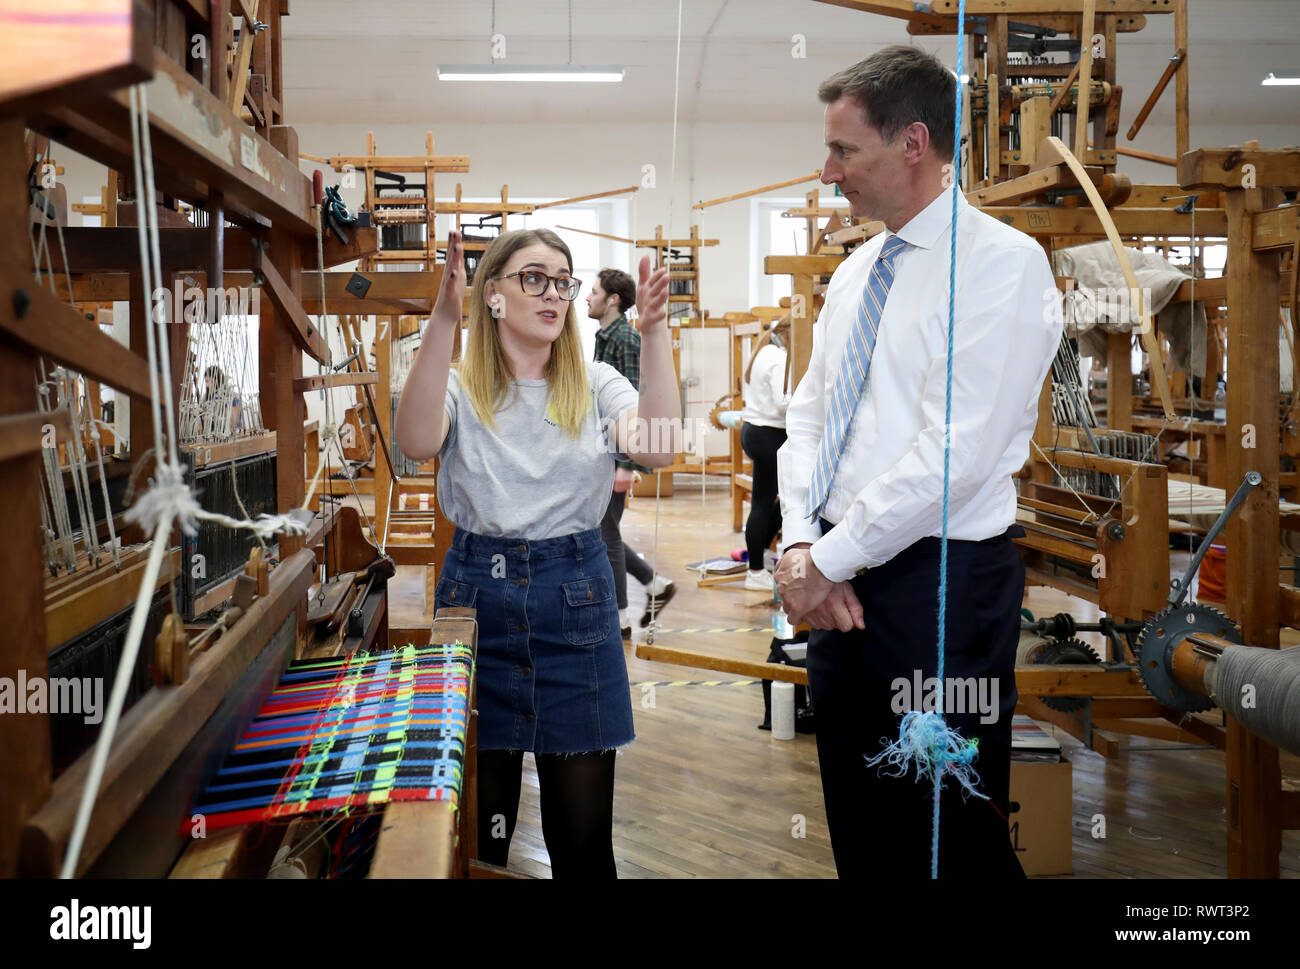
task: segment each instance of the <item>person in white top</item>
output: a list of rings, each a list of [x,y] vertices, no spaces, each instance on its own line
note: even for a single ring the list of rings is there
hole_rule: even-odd
[[[777,452],[786,440],[785,415],[789,400],[789,358],[785,348],[791,320],[788,315],[775,323],[759,340],[744,372],[741,442],[744,452],[753,462],[750,512],[746,522],[745,533],[749,568],[745,581],[745,589],[771,594],[774,589],[773,577],[764,569],[764,553],[779,532],[781,520],[777,481]]]
[[[790,620],[813,626],[807,657],[829,830],[840,876],[926,877],[930,871],[932,785],[865,765],[895,736],[903,712],[932,708],[937,688],[939,562],[943,507],[950,257],[953,223],[952,159],[956,80],[949,68],[919,48],[892,45],[822,83],[828,153],[821,178],[839,187],[855,216],[883,220],[887,231],[858,247],[835,271],[813,334],[812,357],[787,410],[787,441],[778,456],[785,550],[776,574],[778,590]],[[1010,730],[1016,695],[1013,671],[1025,570],[1015,545],[1016,494],[1012,477],[1028,457],[1040,388],[1062,336],[1060,304],[1047,258],[1036,241],[970,207],[958,191],[953,340],[948,571],[944,706],[949,725],[980,744],[975,766],[984,798],[964,797],[950,781],[941,796],[940,876],[1024,877],[1008,836]]]

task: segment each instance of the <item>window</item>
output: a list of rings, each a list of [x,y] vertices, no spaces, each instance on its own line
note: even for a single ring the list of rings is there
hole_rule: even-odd
[[[776,306],[782,298],[791,296],[791,278],[787,275],[767,275],[764,271],[764,258],[768,255],[806,255],[807,243],[806,219],[785,217],[782,213],[789,209],[807,206],[805,197],[774,198],[766,197],[752,199],[751,206],[750,306]],[[819,200],[820,208],[837,208],[847,210],[848,202],[841,197],[833,196]]]

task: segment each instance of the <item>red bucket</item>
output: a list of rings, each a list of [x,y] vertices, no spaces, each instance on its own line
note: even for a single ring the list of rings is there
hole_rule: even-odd
[[[1198,574],[1198,599],[1222,602],[1226,601],[1226,550],[1225,546],[1211,545],[1203,559]]]

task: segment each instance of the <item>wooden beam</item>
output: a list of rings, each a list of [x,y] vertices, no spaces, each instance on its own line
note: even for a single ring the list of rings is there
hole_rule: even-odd
[[[46,604],[46,648],[50,650],[132,606],[138,592],[141,579],[147,566],[147,559],[142,559],[119,572],[108,569],[93,570],[102,574],[93,582]],[[174,548],[165,559],[156,582],[156,587],[164,585],[178,574],[180,563],[180,551]]]
[[[981,211],[1032,236],[1081,236],[1106,237],[1106,231],[1099,217],[1091,209],[1044,206],[1025,206],[1013,207],[983,206]],[[1159,235],[1186,236],[1191,235],[1192,215],[1177,214],[1172,208],[1147,208],[1122,206],[1109,210],[1116,229],[1121,236]],[[1195,217],[1197,236],[1205,238],[1221,238],[1227,235],[1227,219],[1223,210],[1198,210]]]
[[[55,429],[57,440],[67,440],[72,431],[67,407],[48,412],[35,411],[21,414],[7,414],[0,417],[0,462],[16,457],[40,452],[44,446],[47,428],[51,426]]]
[[[301,377],[294,379],[295,390],[300,393],[323,389],[328,387],[353,386],[366,384],[375,385],[378,381],[378,374],[373,372],[363,372],[348,371],[342,372]]]
[[[820,275],[833,273],[843,260],[843,256],[829,255],[769,255],[764,258],[764,274]]]
[[[821,170],[819,169],[812,174],[762,186],[757,188],[706,201],[702,201],[693,205],[693,209],[703,209],[727,202],[760,194],[780,188],[798,184],[820,178]]]
[[[381,315],[428,315],[439,291],[444,267],[439,264],[427,270],[361,273],[343,272],[325,273],[326,307],[333,313],[375,313]],[[308,312],[321,313],[319,276],[315,272],[303,271],[303,306]],[[363,276],[370,284],[363,299],[346,290],[354,274]]]
[[[824,238],[824,243],[830,245],[843,245],[850,242],[863,242],[886,230],[882,221],[869,221],[830,232]]]
[[[254,273],[260,272],[265,282],[263,289],[278,315],[282,316],[290,334],[298,347],[323,364],[329,359],[329,350],[323,336],[309,317],[285,280],[270,259],[260,258],[260,251],[255,250],[254,261]]]
[[[1090,112],[1090,99],[1092,80],[1092,70],[1093,48],[1092,40],[1097,4],[1097,0],[1081,0],[1081,24],[1079,36],[1080,46],[1079,94],[1076,103],[1076,121],[1074,145],[1074,154],[1080,163],[1086,164],[1088,147],[1087,128]]]
[[[1033,665],[1016,667],[1015,672],[1017,689],[1024,696],[1094,696],[1117,697],[1150,697],[1135,669],[1113,671],[1094,665]]]
[[[0,302],[0,329],[30,351],[46,356],[99,382],[120,390],[141,401],[148,401],[152,397],[146,361],[103,332],[76,310],[39,285],[28,274],[23,285],[15,286]]]
[[[139,268],[138,228],[132,225],[121,227],[68,227],[63,230],[68,270],[74,274],[127,272]],[[186,227],[159,227],[158,232],[160,250],[166,271],[186,271],[206,269],[210,251],[209,229]],[[252,237],[246,229],[227,226],[223,235],[224,264],[231,269],[248,269],[252,264]],[[61,252],[52,252],[52,263],[56,271],[56,283],[63,283],[57,276],[65,268]],[[157,286],[165,286],[165,282],[157,282]]]
[[[1176,83],[1175,102],[1176,154],[1180,157],[1190,150],[1190,69],[1185,61],[1180,64]],[[1179,51],[1190,50],[1187,0],[1174,0],[1175,11],[1174,44]]]
[[[934,15],[924,10],[918,10],[918,5],[910,0],[818,0],[820,2],[863,12],[877,14],[906,20],[910,23],[935,28],[942,28],[948,25],[947,18]]]
[[[534,204],[533,210],[566,205],[582,201],[639,191],[639,186],[630,186],[624,188],[589,194],[546,203]],[[437,210],[441,211],[443,207],[439,206]]]
[[[1254,250],[1283,249],[1291,249],[1300,239],[1300,206],[1292,205],[1284,207],[1271,209],[1252,214],[1251,246]]]
[[[339,242],[332,232],[325,233],[323,244],[324,265],[326,269],[339,264],[374,256],[379,252],[378,235],[378,228],[359,229],[355,227],[347,244]],[[310,255],[305,251],[301,261],[314,269],[318,267],[313,244],[308,247]]]
[[[154,78],[147,86],[156,182],[159,190],[204,208],[212,188],[224,191],[228,218],[250,224],[274,223],[296,234],[314,237],[316,214],[312,199],[311,180],[265,139],[261,138],[171,58],[159,55]],[[81,109],[52,105],[28,118],[28,126],[118,171],[131,171],[129,93],[117,91]]]
[[[1186,61],[1187,53],[1185,48],[1180,47],[1171,59],[1147,100],[1127,132],[1127,140],[1134,140],[1175,74]]]
[[[1088,0],[966,0],[966,16],[995,15],[999,14],[1017,18],[1021,15],[1044,14],[1080,14]],[[1168,0],[1094,0],[1096,13],[1137,14],[1166,14],[1174,12]],[[936,14],[956,15],[958,11],[958,0],[931,0],[930,9]]]
[[[1208,189],[1272,188],[1291,189],[1300,188],[1300,146],[1277,149],[1209,148],[1193,150],[1180,157],[1178,164],[1179,185],[1185,190]]]
[[[22,617],[21,626],[0,651],[0,675],[12,683],[22,674],[30,680],[47,677],[48,668],[45,633],[42,544],[36,525],[40,520],[42,457],[33,450],[0,462],[0,501],[11,521],[23,525],[12,529],[0,560],[0,582],[11,617]],[[0,732],[0,838],[0,877],[10,878],[18,874],[20,833],[27,819],[48,797],[52,777],[50,720],[48,714],[8,715]],[[11,296],[18,285],[33,285],[31,248],[25,233],[29,205],[23,186],[28,170],[22,120],[0,120],[0,183],[7,187],[0,197],[0,322],[13,313]],[[31,345],[0,339],[0,411],[25,415],[37,411],[38,401],[34,378],[35,359]]]
[[[1016,19],[1030,22],[1035,26],[1057,31],[1062,34],[1072,33],[1078,26],[1078,15],[1037,13],[1037,14],[1018,15]],[[956,35],[956,16],[944,17],[945,22],[944,26],[934,26],[912,22],[907,25],[907,32],[912,35]],[[1109,17],[1114,20],[1116,32],[1130,33],[1143,31],[1147,24],[1146,17],[1141,14],[1116,14]],[[967,17],[966,33],[970,34],[983,25],[976,18]],[[822,0],[822,2],[833,2],[833,0]]]
[[[256,19],[259,0],[235,0],[237,9],[233,12],[241,16],[243,22],[233,65],[230,88],[227,99],[227,105],[234,112],[244,103],[249,69],[255,38],[253,23]]]
[[[1226,525],[1225,540],[1232,551],[1227,560],[1227,614],[1240,618],[1242,640],[1260,647],[1279,648],[1280,597],[1275,590],[1279,553],[1278,469],[1280,460],[1278,394],[1280,364],[1277,346],[1280,252],[1252,249],[1254,215],[1277,204],[1276,191],[1240,190],[1227,192],[1226,207],[1229,223],[1227,274],[1229,315],[1227,339],[1235,361],[1246,361],[1251,379],[1229,381],[1227,404],[1227,480],[1236,483],[1252,470],[1264,476]],[[1226,788],[1228,869],[1231,877],[1278,877],[1280,842],[1278,822],[1280,775],[1278,750],[1228,719]],[[1192,167],[1219,166],[1229,157],[1213,150],[1185,155],[1184,162],[1202,156]],[[1289,161],[1273,156],[1279,165],[1294,164],[1300,174],[1299,148]],[[1255,432],[1248,448],[1243,446],[1243,429],[1250,424]],[[1260,185],[1280,172],[1260,169]]]
[[[712,670],[754,678],[793,683],[806,686],[808,682],[806,669],[779,664],[754,661],[646,644],[637,644],[634,654],[640,659],[674,665]]]
[[[429,168],[438,173],[466,173],[470,171],[470,157],[466,155],[436,156],[417,156],[341,155],[324,158],[304,154],[300,157],[315,161],[321,161],[337,171],[341,171],[348,167],[358,170],[369,168],[398,173],[423,173]]]
[[[107,91],[147,81],[154,71],[154,12],[140,0],[99,0],[95,3],[47,5],[7,4],[0,8],[0,36],[5,38],[0,56],[0,118],[24,116],[52,101],[67,104],[96,100]]]
[[[276,510],[283,513],[302,506],[305,494],[303,481],[305,444],[303,428],[307,416],[305,398],[294,391],[293,381],[303,375],[303,356],[298,352],[299,338],[310,336],[314,345],[324,351],[316,358],[328,357],[328,350],[319,332],[302,333],[300,328],[309,323],[298,301],[303,289],[301,275],[303,252],[288,227],[272,226],[262,269],[267,279],[278,277],[283,290],[282,301],[290,311],[303,314],[289,323],[296,340],[283,340],[283,332],[275,323],[276,310],[263,301],[259,329],[259,349],[260,359],[259,388],[265,425],[277,431],[280,459],[276,463]],[[297,137],[293,129],[285,126],[273,126],[268,130],[272,141],[296,167],[298,155]],[[301,536],[282,535],[280,539],[281,556],[288,556],[304,546]],[[298,613],[299,630],[305,625],[305,605]]]

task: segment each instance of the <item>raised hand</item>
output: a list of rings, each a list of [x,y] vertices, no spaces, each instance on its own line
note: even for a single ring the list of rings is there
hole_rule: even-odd
[[[666,266],[651,273],[649,256],[647,256],[642,258],[639,267],[639,278],[636,295],[636,302],[639,312],[636,322],[637,330],[643,334],[656,327],[666,325],[666,311],[668,296],[668,270]]]
[[[433,322],[450,327],[459,327],[462,317],[462,310],[466,284],[466,273],[462,237],[458,231],[452,230],[449,234],[446,261],[437,299],[431,318]]]

